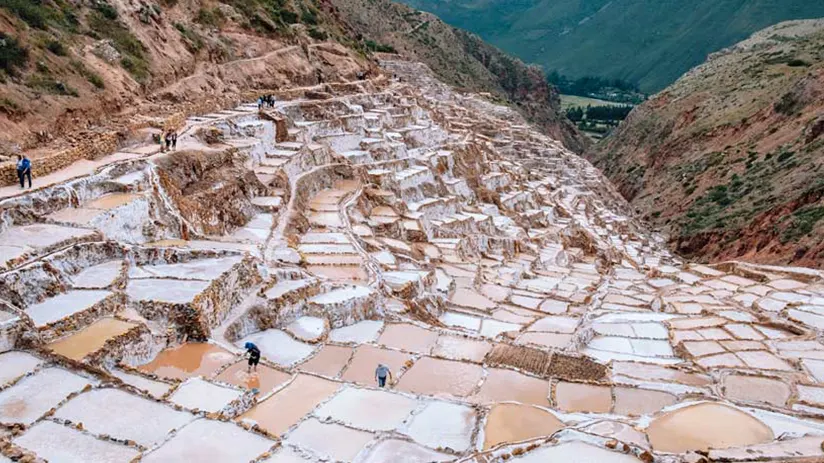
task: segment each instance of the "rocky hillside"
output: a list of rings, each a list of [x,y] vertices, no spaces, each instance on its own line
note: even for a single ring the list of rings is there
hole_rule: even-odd
[[[608,175],[646,218],[671,232],[672,245],[679,253],[711,260],[738,258],[770,263],[787,263],[824,267],[824,115],[824,20],[786,22],[757,33],[747,40],[711,56],[706,63],[690,71],[676,83],[636,109],[612,136],[591,150],[588,157]]]
[[[374,50],[395,51],[428,65],[442,80],[459,88],[470,91],[491,93],[496,101],[510,103],[532,122],[539,125],[545,132],[564,143],[567,148],[581,153],[587,144],[586,140],[560,112],[560,100],[557,91],[546,83],[544,73],[537,67],[529,66],[481,40],[477,35],[447,25],[434,16],[388,0],[330,0],[338,7],[343,18],[356,30],[360,31]]]
[[[125,0],[1,0],[0,5],[0,136],[7,150],[35,146],[64,134],[115,123],[118,115],[128,119],[136,113],[157,114],[183,102],[198,104],[213,97],[228,98],[247,89],[316,84],[321,79],[355,78],[357,73],[372,66],[362,55],[352,51],[357,48],[351,31],[335,16],[334,7],[323,0],[159,0],[152,2]],[[139,110],[152,102],[157,107],[150,111]]]
[[[98,132],[115,128],[125,134],[135,127],[175,112],[208,112],[249,97],[248,90],[269,89],[355,79],[359,73],[376,69],[370,53],[377,50],[343,19],[331,0],[163,0],[145,1],[123,0],[0,0],[0,156],[48,145],[73,146],[80,140],[92,139]],[[485,81],[476,78],[474,89],[483,89],[519,100],[527,113],[580,151],[575,132],[545,104],[556,100],[535,71],[505,58],[511,84],[502,92],[502,84],[490,77]],[[504,55],[483,52],[501,63]]]

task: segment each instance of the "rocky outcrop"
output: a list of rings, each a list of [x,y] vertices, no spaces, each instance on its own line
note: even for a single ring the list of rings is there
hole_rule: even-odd
[[[824,20],[786,22],[760,32],[747,40],[711,56],[706,63],[694,69],[670,87],[635,109],[614,133],[586,154],[614,182],[620,191],[646,219],[670,233],[672,248],[683,254],[709,261],[743,258],[757,262],[824,266],[824,208],[821,175],[824,140],[820,115],[824,106],[824,61],[818,51],[824,42]]]

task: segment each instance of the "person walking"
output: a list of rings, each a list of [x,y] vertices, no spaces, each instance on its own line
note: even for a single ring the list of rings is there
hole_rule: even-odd
[[[165,137],[165,151],[169,151],[171,146],[172,140],[172,133],[174,133],[170,130],[166,132]]]
[[[176,152],[176,146],[178,138],[178,136],[177,132],[173,132],[172,135],[172,150],[175,150]]]
[[[255,344],[250,342],[246,342],[244,346],[247,354],[249,354],[247,373],[251,373],[253,366],[255,373],[257,370],[257,365],[259,364],[261,353],[259,349]]]
[[[21,189],[25,188],[25,184],[24,180],[27,176],[28,180],[29,188],[32,188],[31,161],[24,155],[18,155],[18,160],[16,168],[18,177],[21,187]]]
[[[387,375],[390,380],[390,385],[392,380],[392,374],[390,370],[387,366],[383,364],[379,364],[375,371],[375,378],[378,385],[381,388],[385,387],[387,378]]]

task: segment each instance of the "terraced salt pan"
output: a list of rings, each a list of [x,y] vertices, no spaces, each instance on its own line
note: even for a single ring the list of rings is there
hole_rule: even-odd
[[[485,341],[479,341],[456,336],[444,335],[440,335],[432,351],[432,355],[453,360],[459,360],[470,361],[478,363],[482,362],[487,353],[492,349],[492,345]]]
[[[443,462],[455,460],[453,456],[434,451],[420,445],[402,440],[396,439],[388,439],[380,442],[373,446],[363,458],[358,460],[361,463],[384,463],[388,462],[399,463],[424,463]]]
[[[188,462],[233,463],[253,460],[270,449],[276,443],[259,435],[247,432],[235,424],[205,419],[199,419],[186,426],[173,437],[159,448],[145,455],[140,462],[147,463]]]
[[[24,375],[33,371],[44,362],[40,359],[28,353],[19,351],[9,351],[11,352],[0,353],[0,387]]]
[[[158,381],[152,380],[135,374],[127,373],[121,370],[114,369],[110,371],[110,373],[125,383],[147,392],[154,398],[160,398],[164,395],[171,389],[172,385]]]
[[[262,461],[265,463],[309,463],[310,461],[302,456],[302,455],[288,446],[282,446],[269,458]]]
[[[708,402],[679,408],[654,419],[646,431],[654,450],[661,452],[672,452],[679,453],[692,450],[701,450],[729,448],[771,442],[775,437],[769,427],[754,417],[738,409],[721,404]]]
[[[363,286],[352,286],[352,287],[334,290],[329,292],[320,294],[310,299],[309,302],[320,305],[330,305],[339,304],[351,300],[368,296],[373,292],[370,288]]]
[[[483,376],[483,369],[478,365],[468,363],[437,359],[429,357],[423,357],[415,362],[412,368],[405,372],[397,386],[398,389],[416,394],[421,394],[437,396],[446,396],[465,397],[471,393]]]
[[[466,451],[472,444],[472,434],[477,418],[473,409],[463,405],[438,401],[433,401],[428,403],[422,411],[414,415],[406,429],[402,431],[416,441],[430,448],[449,448],[458,452]]]
[[[193,410],[200,410],[210,412],[217,412],[223,409],[233,401],[239,399],[243,394],[241,391],[217,385],[206,381],[200,378],[193,378],[181,384],[169,398],[170,401],[183,407]]]
[[[71,393],[81,391],[85,386],[96,382],[59,368],[46,368],[33,375],[23,378],[14,385],[0,392],[0,422],[9,424],[20,423],[28,425],[34,422],[49,410],[67,398]]]
[[[464,328],[465,329],[476,332],[480,330],[481,323],[482,319],[480,318],[460,313],[447,311],[440,317],[440,321],[446,325],[452,327]]]
[[[375,341],[378,337],[380,331],[384,325],[382,321],[364,320],[352,325],[331,330],[329,336],[329,340],[333,342],[344,343],[354,343],[361,344]]]
[[[351,387],[346,387],[315,411],[315,416],[324,421],[330,418],[356,428],[374,431],[390,431],[398,428],[418,405],[418,401],[399,394],[378,390],[374,390]],[[371,409],[374,413],[366,412]]]
[[[372,434],[352,429],[333,423],[328,424],[322,423],[316,419],[310,418],[302,423],[288,435],[285,442],[305,448],[318,455],[336,461],[351,462],[373,438]]]
[[[326,332],[328,328],[326,320],[318,317],[303,316],[286,326],[286,330],[298,339],[310,342],[316,342],[321,339]]]
[[[42,421],[31,428],[22,435],[13,440],[14,444],[31,451],[50,462],[71,463],[129,463],[139,455],[139,451],[121,444],[101,440],[68,427],[49,421]]]
[[[333,395],[340,385],[337,383],[310,375],[298,374],[291,383],[268,398],[264,400],[242,415],[238,419],[242,421],[254,423],[266,431],[275,435],[281,435],[314,409],[321,402]]]
[[[84,229],[48,224],[36,224],[24,226],[13,226],[0,233],[0,241],[4,250],[0,252],[5,260],[12,259],[32,250],[52,247],[64,241],[85,239],[95,235],[95,231]]]
[[[95,389],[79,395],[58,409],[55,414],[56,418],[67,419],[74,423],[83,423],[85,429],[94,434],[111,436],[118,439],[132,440],[146,447],[151,447],[163,441],[169,432],[179,428],[195,419],[194,415],[176,410],[160,403],[142,398],[120,390],[111,388]]]
[[[248,368],[248,361],[240,361],[222,371],[215,379],[222,382],[230,384],[249,390],[256,389],[262,394],[269,392],[290,380],[292,375],[269,367],[261,364],[257,366],[257,369],[251,372],[247,372]]]
[[[411,352],[428,353],[438,337],[438,333],[410,324],[389,324],[385,328],[377,343],[386,346]]]
[[[518,457],[512,460],[521,463],[541,463],[558,461],[558,462],[593,463],[640,463],[641,461],[633,456],[608,450],[603,448],[594,446],[583,442],[574,441],[563,443],[549,447],[543,447],[528,453],[524,456]]]
[[[237,357],[223,348],[207,343],[188,343],[177,347],[166,349],[158,354],[152,361],[139,367],[140,370],[149,373],[153,373],[161,377],[173,379],[185,379],[198,376],[211,376],[223,366],[233,361]]]
[[[285,332],[277,329],[270,329],[268,330],[256,333],[247,336],[236,343],[238,347],[242,347],[246,342],[252,342],[258,347],[265,358],[277,364],[285,367],[289,367],[298,363],[304,360],[314,353],[316,347],[312,345],[298,341]]]
[[[401,367],[408,361],[412,359],[411,355],[396,351],[386,349],[382,349],[367,345],[362,345],[356,348],[355,353],[349,365],[344,372],[342,379],[345,381],[368,385],[373,385],[376,383],[375,378],[375,370],[379,364],[384,364],[389,368],[395,380]]]
[[[76,361],[80,361],[88,355],[98,351],[103,348],[107,341],[122,335],[138,325],[110,317],[105,317],[96,321],[91,325],[71,335],[50,343],[46,347],[54,353]]]
[[[353,353],[353,349],[350,347],[337,346],[328,344],[323,346],[319,352],[310,359],[300,365],[299,370],[306,372],[310,372],[330,377],[337,377],[347,364]]]
[[[102,289],[110,286],[123,270],[123,261],[119,260],[113,260],[87,268],[75,275],[71,277],[74,288],[95,289]]]
[[[141,279],[131,280],[126,289],[126,293],[130,299],[138,301],[152,301],[169,303],[174,304],[183,304],[190,303],[195,297],[206,289],[210,285],[211,281],[184,280],[164,279],[147,278]]]
[[[90,308],[112,294],[110,291],[89,290],[72,290],[28,307],[25,311],[39,328]]]
[[[566,425],[552,414],[540,408],[525,405],[505,403],[496,405],[490,410],[484,429],[484,449],[488,449],[505,442],[516,442],[542,436],[549,436]]]
[[[472,397],[472,402],[487,403],[492,403],[509,401],[548,407],[549,383],[548,381],[532,377],[510,370],[489,368],[485,379],[478,393]]]
[[[197,280],[210,281],[219,277],[224,273],[243,260],[243,256],[229,256],[215,259],[200,259],[182,263],[150,265],[138,267],[132,267],[129,272],[130,279],[143,278],[171,278],[185,280]]]

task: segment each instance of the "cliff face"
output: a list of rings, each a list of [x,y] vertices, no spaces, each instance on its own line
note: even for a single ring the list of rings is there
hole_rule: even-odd
[[[739,258],[768,263],[789,263],[819,267],[824,266],[824,181],[823,173],[824,151],[824,20],[786,22],[754,34],[750,39],[711,56],[706,63],[692,70],[671,86],[634,110],[614,134],[586,153],[589,158],[606,173],[643,216],[670,233],[672,247],[679,253],[708,260]]]
[[[387,0],[331,0],[339,10],[343,19],[365,39],[372,41],[379,49],[394,51],[426,64],[444,81],[466,91],[491,93],[495,101],[511,105],[545,132],[562,142],[568,149],[581,153],[589,143],[561,113],[559,96],[556,89],[548,85],[542,71],[537,67],[529,66],[481,40],[478,36],[445,24],[434,15],[416,10]]]

